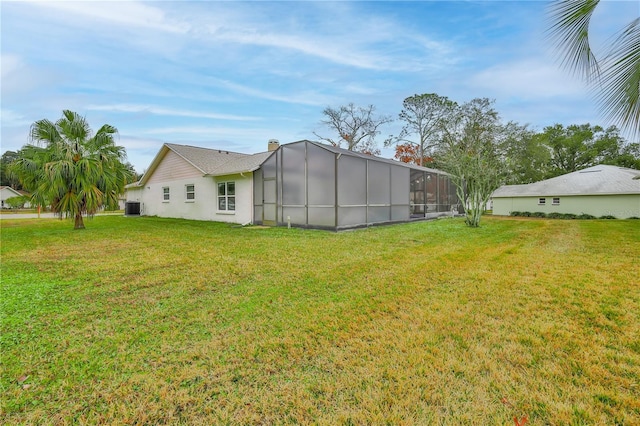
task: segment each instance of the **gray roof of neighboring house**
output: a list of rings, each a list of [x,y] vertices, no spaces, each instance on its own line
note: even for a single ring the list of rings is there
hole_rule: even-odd
[[[581,170],[531,184],[517,185],[505,185],[499,188],[492,194],[493,198],[539,196],[597,195],[630,194],[640,194],[640,171],[611,165],[598,165]]]

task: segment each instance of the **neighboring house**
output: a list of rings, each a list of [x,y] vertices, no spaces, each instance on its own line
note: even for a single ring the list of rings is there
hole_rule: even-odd
[[[156,216],[220,221],[244,224],[286,225],[337,230],[382,223],[402,222],[412,219],[448,215],[459,208],[454,186],[446,173],[435,170],[384,159],[306,140],[280,145],[272,139],[269,144],[270,151],[252,155],[173,144],[164,145],[140,181],[127,186],[126,199],[133,207],[130,212]]]
[[[599,165],[538,182],[524,185],[506,185],[497,189],[492,195],[494,215],[509,215],[512,211],[529,212],[587,214],[598,217],[609,215],[619,218],[640,217],[640,171],[616,166],[604,165]]]
[[[8,186],[0,186],[0,204],[1,208],[6,208],[10,207],[4,202],[9,198],[23,196],[27,197],[29,196],[28,192],[16,190]],[[26,202],[24,207],[29,208],[29,202]]]

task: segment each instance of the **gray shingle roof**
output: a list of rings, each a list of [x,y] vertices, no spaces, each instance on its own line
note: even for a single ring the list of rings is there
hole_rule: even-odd
[[[249,160],[256,155],[238,153],[222,150],[166,143],[166,146],[202,172],[207,175],[215,175],[236,173],[249,171],[256,161]]]
[[[137,182],[127,185],[127,188],[139,187],[144,185],[169,150],[171,150],[192,165],[204,175],[217,176],[256,171],[260,166],[273,152],[265,152],[254,154],[247,154],[221,150],[169,143],[165,143],[152,162],[149,168],[142,178]]]
[[[494,198],[540,196],[594,195],[627,194],[640,194],[640,171],[616,166],[604,165],[599,165],[538,182],[521,185],[505,185],[497,189],[492,196]]]

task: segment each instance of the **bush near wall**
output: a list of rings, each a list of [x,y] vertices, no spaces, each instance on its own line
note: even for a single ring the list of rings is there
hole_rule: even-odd
[[[570,213],[556,213],[556,212],[547,214],[543,212],[528,212],[512,211],[509,216],[518,217],[535,217],[539,218],[560,219],[579,219],[583,220],[588,219],[618,219],[614,216],[610,215],[606,215],[598,217],[585,213],[578,215]],[[636,217],[632,217],[628,219],[640,219]]]

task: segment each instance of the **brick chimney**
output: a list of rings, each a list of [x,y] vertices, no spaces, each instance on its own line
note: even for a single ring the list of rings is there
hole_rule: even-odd
[[[277,150],[279,147],[279,141],[276,139],[270,139],[268,142],[268,150],[269,152]]]

